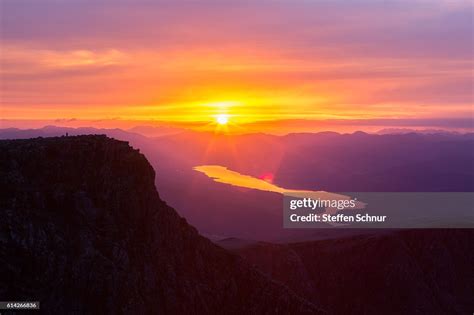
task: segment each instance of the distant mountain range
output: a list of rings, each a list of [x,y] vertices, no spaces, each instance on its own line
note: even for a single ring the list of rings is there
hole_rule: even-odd
[[[282,228],[281,194],[252,190],[216,183],[204,175],[193,170],[196,165],[221,165],[238,172],[259,178],[270,177],[277,186],[286,188],[348,192],[352,191],[413,192],[474,191],[474,134],[454,134],[450,133],[424,134],[417,133],[377,135],[358,132],[351,134],[340,134],[332,132],[290,134],[285,136],[275,136],[262,134],[230,135],[186,131],[155,137],[150,137],[118,129],[66,128],[50,126],[36,130],[0,129],[0,138],[22,138],[85,134],[103,134],[126,141],[144,153],[158,174],[155,183],[163,199],[173,207],[202,233],[251,240],[280,241],[328,238],[328,231],[307,231]],[[347,234],[335,231],[334,237]]]
[[[463,134],[455,131],[449,131],[441,129],[420,129],[398,128],[385,128],[378,131],[377,130],[377,134],[405,134],[409,133],[428,134],[436,134],[441,135],[439,134],[452,135],[459,135]]]

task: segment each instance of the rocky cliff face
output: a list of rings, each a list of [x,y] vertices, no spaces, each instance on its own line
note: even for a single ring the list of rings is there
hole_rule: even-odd
[[[79,136],[23,140],[0,141],[0,269],[0,300],[40,300],[42,312],[50,314],[84,313],[118,314],[122,313],[139,314],[164,313],[169,314],[224,313],[228,314],[301,313],[317,313],[318,308],[250,267],[237,256],[229,253],[199,235],[196,230],[160,199],[154,185],[154,171],[143,155],[125,143],[100,136]]]
[[[420,230],[389,232],[379,234],[281,245],[262,243],[234,250],[270,276],[286,284],[296,292],[324,308],[331,314],[470,314],[474,308],[474,230]]]

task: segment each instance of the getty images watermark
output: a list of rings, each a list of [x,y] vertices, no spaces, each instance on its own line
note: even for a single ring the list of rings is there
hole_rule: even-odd
[[[320,191],[322,192],[291,192],[284,195],[283,202],[284,228],[336,228],[340,227],[347,228],[474,228],[474,193],[470,192],[418,193],[383,193],[379,192],[357,193],[351,192],[333,193]]]

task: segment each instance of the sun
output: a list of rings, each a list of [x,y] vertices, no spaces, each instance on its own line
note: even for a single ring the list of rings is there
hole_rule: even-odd
[[[228,122],[229,116],[225,114],[220,114],[216,116],[216,120],[218,124],[222,125],[226,125]]]

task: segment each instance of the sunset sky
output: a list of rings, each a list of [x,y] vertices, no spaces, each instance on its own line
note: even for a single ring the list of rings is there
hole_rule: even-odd
[[[1,70],[0,112],[3,126],[13,121],[20,127],[31,125],[30,121],[103,121],[133,124],[160,122],[189,126],[205,125],[215,121],[217,115],[228,114],[230,126],[251,126],[252,130],[265,130],[265,126],[276,124],[290,129],[299,125],[337,125],[418,126],[461,129],[472,129],[473,109],[473,8],[470,1],[207,1],[83,0],[1,0]]]

